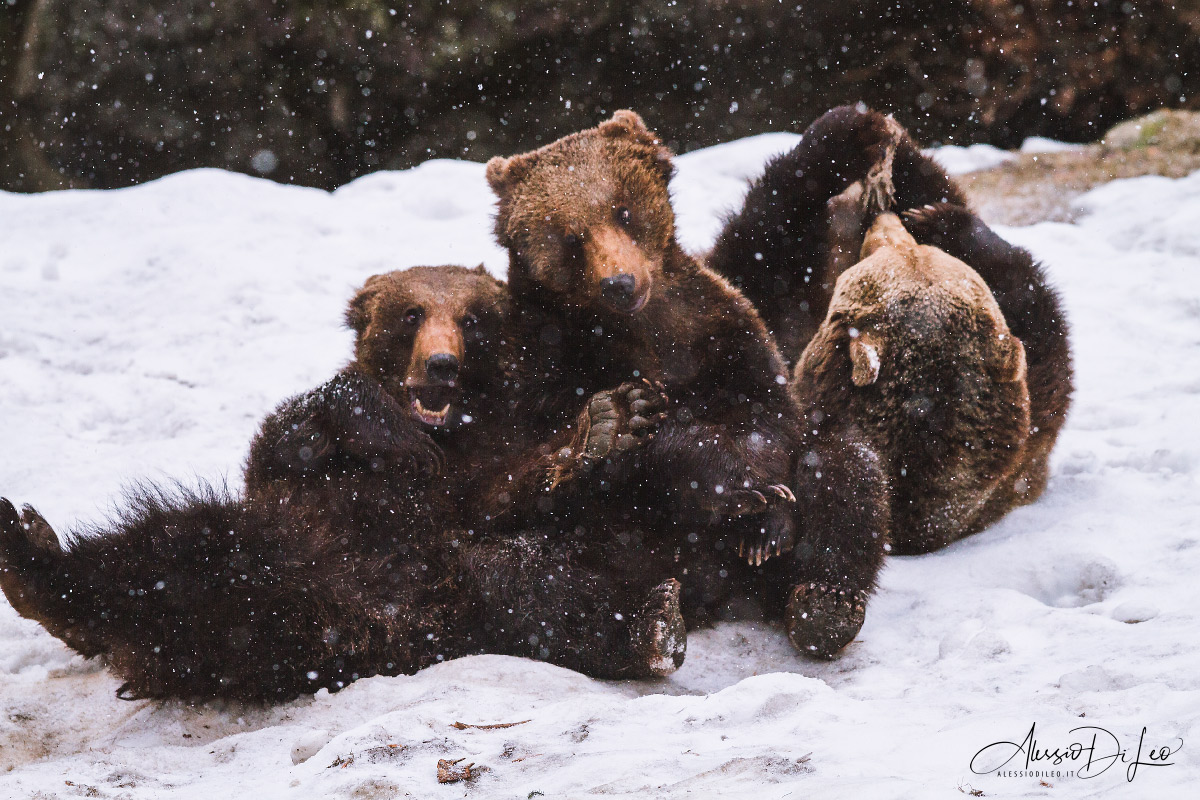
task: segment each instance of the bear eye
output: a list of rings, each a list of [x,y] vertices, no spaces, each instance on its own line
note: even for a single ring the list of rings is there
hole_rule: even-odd
[[[579,246],[581,243],[581,238],[578,234],[570,233],[563,236],[563,242],[567,247],[572,248]]]
[[[423,317],[423,312],[421,308],[417,307],[412,307],[405,311],[403,319],[404,323],[409,326],[414,326],[420,323]]]
[[[462,319],[461,324],[464,329],[470,329],[475,327],[479,323],[478,317],[473,314],[468,314]]]
[[[630,210],[626,207],[623,206],[616,209],[616,218],[619,224],[626,227],[630,225],[632,220],[632,215]]]

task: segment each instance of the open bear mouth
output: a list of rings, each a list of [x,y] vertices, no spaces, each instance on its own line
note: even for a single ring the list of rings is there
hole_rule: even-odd
[[[410,408],[414,416],[424,424],[435,427],[445,425],[450,416],[457,392],[448,387],[416,387],[410,386],[408,390],[410,401]]]

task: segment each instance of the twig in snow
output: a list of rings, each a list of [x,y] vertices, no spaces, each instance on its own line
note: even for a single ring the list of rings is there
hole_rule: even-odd
[[[459,730],[474,729],[479,729],[484,730],[508,728],[527,723],[532,721],[528,719],[521,721],[508,723],[486,724],[471,724],[454,721],[451,726]]]

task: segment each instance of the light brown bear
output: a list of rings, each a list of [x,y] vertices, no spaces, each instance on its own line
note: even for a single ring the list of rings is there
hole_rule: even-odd
[[[993,519],[986,511],[991,498],[1020,465],[1031,427],[1024,346],[1011,332],[986,282],[965,263],[932,246],[918,245],[894,214],[880,214],[866,235],[861,251],[862,260],[839,276],[826,318],[798,361],[790,386],[797,401],[824,425],[843,417],[857,421],[880,454],[890,487],[893,553],[926,553],[979,530]]]

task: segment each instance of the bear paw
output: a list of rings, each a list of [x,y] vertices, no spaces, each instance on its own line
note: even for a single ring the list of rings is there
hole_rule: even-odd
[[[45,520],[31,506],[25,506],[20,515],[9,500],[0,497],[0,588],[18,614],[42,622],[38,607],[40,600],[35,591],[40,575],[53,568],[56,557],[64,554],[57,536]]]
[[[870,169],[863,181],[863,191],[862,196],[863,210],[872,217],[890,210],[895,201],[895,188],[893,179],[894,157],[897,148],[908,135],[895,119],[889,116],[883,121],[887,137],[883,144],[882,156]]]
[[[592,396],[584,413],[587,422],[580,425],[583,441],[577,450],[585,461],[594,462],[634,450],[651,439],[665,417],[668,400],[660,385],[643,380],[636,382],[627,382],[614,390],[599,392]]]
[[[789,595],[785,618],[789,639],[801,653],[814,658],[831,659],[856,637],[865,620],[866,592],[850,592],[819,584],[811,583],[794,586]]]
[[[684,662],[687,645],[686,628],[681,610],[681,585],[676,579],[669,579],[653,589],[638,618],[631,633],[634,652],[646,675],[654,677],[664,677],[676,671]]]
[[[738,546],[738,557],[746,559],[751,566],[759,566],[773,556],[779,556],[791,550],[795,543],[795,524],[791,512],[785,509],[777,509],[763,515],[761,519],[756,521],[756,533],[741,535]]]
[[[63,551],[57,535],[46,520],[31,506],[25,505],[19,515],[13,504],[7,498],[0,498],[0,563],[6,563],[13,567],[26,558],[44,558],[48,556],[61,555]]]
[[[908,210],[902,213],[903,224],[916,241],[920,243],[945,248],[948,243],[955,240],[974,223],[974,217],[970,210],[960,205],[943,202]]]
[[[704,504],[708,510],[719,515],[731,518],[763,513],[776,509],[784,509],[796,503],[795,493],[786,484],[769,484],[771,485],[750,486],[730,491],[721,491],[705,495]]]

